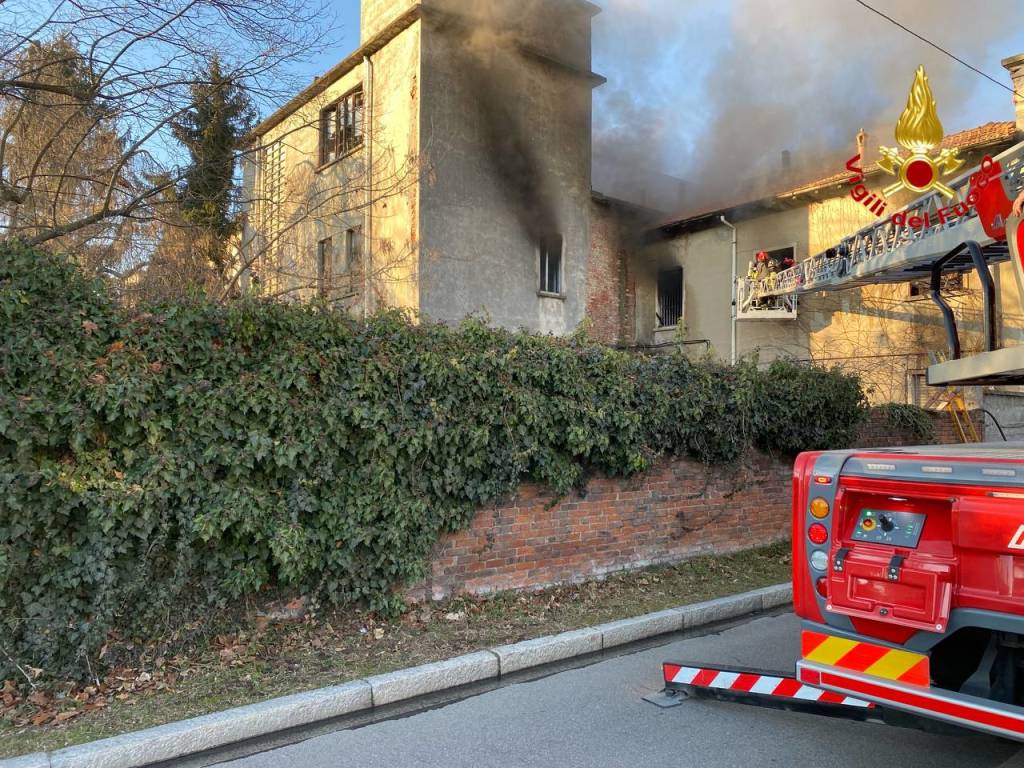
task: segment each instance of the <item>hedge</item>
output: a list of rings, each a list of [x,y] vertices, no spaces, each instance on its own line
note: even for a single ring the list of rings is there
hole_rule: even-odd
[[[472,319],[454,328],[386,312],[362,322],[320,306],[242,300],[226,305],[197,302],[141,308],[122,308],[64,258],[12,244],[0,245],[0,314],[4,330],[0,362],[0,677],[12,677],[15,661],[58,675],[82,675],[111,630],[147,632],[213,604],[224,604],[270,587],[309,594],[336,604],[358,600],[386,613],[400,609],[399,586],[419,577],[432,547],[443,533],[465,527],[478,507],[510,494],[524,477],[566,492],[592,474],[625,475],[642,471],[662,452],[687,454],[706,462],[732,462],[753,444],[789,452],[850,444],[865,407],[859,382],[846,374],[777,361],[761,372],[752,360],[734,367],[672,355],[645,357],[602,347],[579,334],[566,340],[495,329]]]

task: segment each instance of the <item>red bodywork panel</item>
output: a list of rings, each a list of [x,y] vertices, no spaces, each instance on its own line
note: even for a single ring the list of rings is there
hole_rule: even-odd
[[[813,469],[821,452],[800,453],[795,461],[793,474],[792,511],[792,553],[791,564],[793,576],[793,599],[795,612],[801,617],[818,622],[823,621],[818,605],[813,578],[809,571],[808,563],[807,540],[803,533],[807,509],[810,499],[809,493],[813,479]]]
[[[1006,222],[1011,213],[1013,203],[1006,193],[1001,177],[1003,171],[1002,164],[987,156],[982,163],[979,171],[970,177],[969,194],[974,194],[976,198],[976,211],[986,233],[995,240],[1006,240]]]
[[[1024,616],[1024,488],[1001,487],[995,477],[992,485],[853,475],[840,474],[828,522],[830,527],[829,566],[825,575],[809,568],[810,545],[806,534],[808,504],[817,480],[813,474],[818,452],[799,456],[794,470],[793,541],[794,606],[798,616],[823,623],[821,603],[825,603],[827,612],[848,617],[859,635],[902,645],[918,630],[942,633],[947,629],[951,612],[959,608],[974,608]],[[853,539],[854,531],[867,525],[861,516],[865,509],[924,515],[916,547]],[[1024,468],[1024,461],[962,456],[864,452],[852,456],[884,467],[886,462],[912,460],[946,465],[967,461],[984,461],[985,466]],[[819,601],[814,582],[823,575],[827,578],[827,597]],[[899,571],[894,577],[890,569],[895,565]]]

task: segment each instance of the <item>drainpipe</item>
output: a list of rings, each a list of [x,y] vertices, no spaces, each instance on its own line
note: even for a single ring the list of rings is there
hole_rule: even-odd
[[[362,244],[363,299],[362,304],[364,321],[367,317],[370,294],[370,269],[372,265],[372,254],[373,218],[372,214],[373,196],[373,146],[374,114],[374,71],[371,56],[368,54],[363,57],[366,68],[366,85],[364,89],[364,102],[366,110],[366,117],[364,129],[364,140],[366,144],[366,204],[364,212],[364,240]]]
[[[730,364],[735,365],[737,356],[737,290],[736,286],[737,280],[737,234],[736,227],[727,220],[724,215],[720,215],[720,221],[732,230],[731,251],[731,301],[730,354]]]

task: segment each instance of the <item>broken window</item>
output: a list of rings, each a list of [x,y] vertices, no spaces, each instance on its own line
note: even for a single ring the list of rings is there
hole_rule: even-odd
[[[328,297],[331,287],[333,275],[333,241],[330,236],[319,241],[318,245],[317,262],[318,267],[317,278],[318,294],[324,298]]]
[[[320,115],[320,165],[327,164],[360,146],[363,141],[363,94],[360,87],[323,109]]]
[[[683,267],[674,267],[669,269],[659,271],[657,277],[657,299],[656,314],[657,324],[659,328],[677,326],[683,314]]]
[[[562,272],[563,238],[559,233],[541,238],[539,246],[540,260],[540,292],[546,294],[562,295]]]

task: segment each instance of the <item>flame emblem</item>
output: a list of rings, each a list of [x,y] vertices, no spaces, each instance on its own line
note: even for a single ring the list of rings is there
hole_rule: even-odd
[[[934,158],[931,153],[942,141],[944,134],[943,127],[936,110],[936,104],[923,66],[918,66],[906,106],[896,125],[895,136],[897,143],[911,154],[907,157],[902,157],[898,148],[880,147],[879,167],[900,180],[883,190],[884,196],[888,197],[904,189],[920,194],[935,189],[947,197],[952,197],[954,191],[939,179],[959,169],[964,162],[955,149],[942,149]]]

